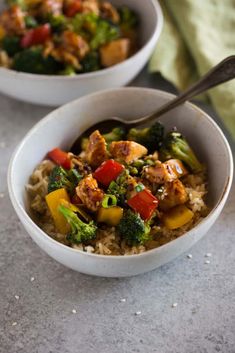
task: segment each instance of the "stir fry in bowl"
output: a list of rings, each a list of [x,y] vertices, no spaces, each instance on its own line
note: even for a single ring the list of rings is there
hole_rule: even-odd
[[[80,153],[76,155],[70,152],[65,152],[58,148],[49,151],[46,159],[39,164],[31,176],[27,188],[31,208],[36,222],[45,232],[60,242],[76,249],[103,255],[118,255],[137,254],[162,245],[180,236],[197,224],[208,212],[204,199],[206,192],[206,173],[205,168],[199,161],[186,139],[175,129],[165,134],[163,126],[157,122],[153,126],[142,129],[131,129],[127,131],[119,127],[108,133],[102,135],[97,129],[89,137],[83,139]]]
[[[118,255],[137,254],[162,245],[178,237],[193,227],[208,213],[204,199],[206,192],[206,173],[205,168],[199,161],[186,139],[175,129],[165,134],[163,126],[158,122],[149,128],[125,130],[119,126],[109,133],[102,135],[97,129],[89,137],[83,139],[81,149],[78,155],[55,148],[48,152],[47,158],[38,165],[31,176],[27,188],[31,210],[36,223],[48,234],[60,242],[76,249],[103,255]]]
[[[9,6],[0,15],[0,66],[23,72],[38,74],[59,75],[69,75],[90,72],[113,66],[127,59],[137,50],[137,36],[136,32],[138,20],[137,16],[132,10],[125,6],[118,8],[114,7],[109,1],[89,0],[9,0]]]

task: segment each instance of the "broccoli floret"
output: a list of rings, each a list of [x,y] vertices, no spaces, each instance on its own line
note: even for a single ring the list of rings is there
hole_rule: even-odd
[[[165,161],[166,161],[173,158],[173,155],[171,155],[169,150],[167,149],[165,145],[162,145],[159,151],[160,152],[160,156],[159,159],[164,162]]]
[[[74,31],[78,34],[82,34],[90,36],[96,33],[99,17],[94,13],[81,13],[83,14],[78,13],[71,21],[71,25]]]
[[[27,15],[24,19],[26,27],[29,28],[36,28],[38,26],[38,22],[37,21],[34,17]]]
[[[125,239],[126,239],[128,245],[132,246],[140,244],[144,244],[147,241],[151,239],[150,232],[151,229],[149,225],[144,222],[139,215],[140,214],[135,213],[130,210],[127,210],[124,215],[119,224],[117,227],[117,229],[121,236]]]
[[[118,27],[107,21],[103,20],[99,20],[96,30],[96,31],[90,43],[91,48],[94,50],[98,49],[100,46],[119,38],[120,36],[120,32],[118,28]]]
[[[76,71],[74,67],[71,65],[67,65],[64,70],[60,71],[60,75],[62,75],[71,76],[76,75]]]
[[[90,51],[81,62],[82,70],[82,72],[91,72],[99,70],[101,68],[100,59],[99,53],[96,51]]]
[[[55,167],[54,167],[49,177],[48,189],[48,193],[49,193],[56,190],[61,188],[65,188],[68,192],[72,193],[80,180],[82,179],[82,177],[78,172],[76,169],[72,169],[68,171],[67,171],[63,168],[61,166],[57,166]]]
[[[163,140],[164,132],[164,128],[162,124],[158,122],[155,123],[155,124],[150,127],[139,129],[134,128],[130,129],[128,134],[127,139],[130,140],[134,141],[146,147],[150,153],[157,150],[160,146]]]
[[[106,142],[109,143],[113,142],[114,141],[119,141],[124,139],[126,135],[126,131],[125,128],[120,126],[115,128],[110,132],[105,134],[103,134],[103,138],[104,137]]]
[[[95,238],[96,236],[97,227],[94,222],[95,221],[90,221],[89,223],[85,223],[79,218],[77,214],[63,205],[59,205],[59,210],[63,215],[64,216],[71,227],[71,232],[68,234],[67,239],[69,242],[78,244],[83,242],[87,242]]]
[[[137,26],[138,22],[138,18],[135,12],[127,7],[126,6],[122,6],[119,10],[120,20],[120,24],[123,30],[127,31],[128,30],[132,29]]]
[[[20,45],[20,38],[16,36],[5,36],[2,41],[2,46],[3,50],[5,50],[9,56],[13,56],[17,53],[21,51],[22,49]]]
[[[86,14],[77,14],[71,21],[71,26],[75,32],[81,35],[89,41],[90,46],[93,51],[97,50],[100,46],[105,44],[115,39],[119,38],[120,34],[119,28],[112,23],[103,19],[100,19],[96,14],[92,13]]]
[[[65,16],[63,15],[49,15],[48,20],[52,29],[56,32],[60,32],[66,29],[68,22]]]
[[[14,58],[13,65],[13,69],[17,71],[32,73],[37,74],[45,74],[50,75],[58,73],[62,68],[62,65],[56,61],[51,56],[45,57],[42,54],[42,49],[39,47],[32,48],[34,47],[27,49],[26,49],[16,54]]]
[[[162,157],[167,159],[172,158],[176,158],[184,162],[192,171],[193,172],[199,172],[203,170],[203,165],[200,163],[192,149],[189,145],[185,138],[182,135],[182,134],[176,131],[172,131],[167,134],[167,135],[163,143],[163,145],[160,152]]]

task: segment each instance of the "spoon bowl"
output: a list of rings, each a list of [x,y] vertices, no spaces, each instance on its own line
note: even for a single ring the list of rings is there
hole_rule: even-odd
[[[83,137],[88,137],[93,131],[98,130],[102,133],[105,133],[109,131],[118,126],[123,127],[127,129],[140,126],[144,124],[152,122],[164,114],[184,103],[188,100],[218,85],[226,82],[235,78],[235,55],[228,57],[222,61],[203,76],[191,87],[150,114],[144,116],[131,121],[117,117],[115,117],[96,123],[85,130],[85,132],[76,139],[72,146],[71,151],[76,154],[81,150],[81,145]]]

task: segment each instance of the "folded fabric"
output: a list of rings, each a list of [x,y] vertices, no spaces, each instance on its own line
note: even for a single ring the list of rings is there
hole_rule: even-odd
[[[163,31],[149,65],[149,70],[152,72],[160,71],[163,76],[174,84],[178,89],[183,90],[211,68],[226,57],[235,54],[235,41],[234,37],[235,23],[235,0],[165,0],[160,2],[162,6],[164,14],[164,26]],[[208,91],[208,95],[215,109],[223,120],[224,123],[235,140],[235,80],[233,80]]]

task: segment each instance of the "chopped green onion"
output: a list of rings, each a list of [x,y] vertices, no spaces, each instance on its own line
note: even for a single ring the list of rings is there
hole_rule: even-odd
[[[140,184],[136,185],[135,190],[138,192],[140,192],[144,190],[145,188],[145,187],[142,183],[138,183]]]
[[[155,162],[151,159],[147,159],[145,160],[146,164],[151,166],[155,164]]]
[[[144,160],[138,159],[139,160],[135,160],[132,164],[132,166],[138,168],[142,168],[145,164]]]
[[[102,202],[102,207],[107,208],[112,207],[117,205],[117,200],[116,196],[110,194],[106,194],[103,199]]]
[[[135,167],[130,166],[129,168],[130,174],[135,175],[139,174],[138,173],[138,169]]]

